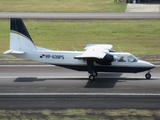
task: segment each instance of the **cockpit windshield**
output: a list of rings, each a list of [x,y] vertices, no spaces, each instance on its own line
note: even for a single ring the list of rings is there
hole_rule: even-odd
[[[128,62],[137,62],[138,60],[135,56],[131,55],[129,56],[128,57]]]

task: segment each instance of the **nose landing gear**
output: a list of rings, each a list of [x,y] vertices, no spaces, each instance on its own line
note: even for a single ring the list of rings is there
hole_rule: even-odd
[[[148,70],[148,74],[147,72],[145,76],[147,78],[145,79],[150,79],[151,77],[151,75],[149,71]]]

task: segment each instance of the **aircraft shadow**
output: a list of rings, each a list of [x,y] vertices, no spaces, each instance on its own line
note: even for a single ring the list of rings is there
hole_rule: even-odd
[[[15,79],[14,82],[30,82],[41,81],[45,81],[47,79],[39,79],[36,77],[19,77]]]
[[[14,82],[42,82],[48,80],[83,80],[87,81],[86,86],[85,84],[84,88],[113,88],[118,81],[118,79],[102,78],[96,78],[96,80],[94,81],[88,81],[88,78],[45,78],[29,77],[19,77],[15,79]]]
[[[30,77],[19,77],[15,79],[14,82],[36,82],[40,81],[53,80],[89,80],[86,78],[44,78]]]
[[[118,82],[125,82],[129,80],[147,80],[144,78],[128,78],[130,79],[126,78],[96,78],[95,81],[88,81],[88,78],[45,78],[29,77],[19,77],[15,79],[14,82],[42,82],[48,80],[74,80],[72,81],[77,80],[82,80],[87,81],[86,86],[85,84],[84,88],[113,88],[116,84]],[[155,79],[150,79],[153,80]]]
[[[113,88],[118,81],[118,79],[102,78],[98,78],[94,81],[88,81],[86,84],[85,88]]]

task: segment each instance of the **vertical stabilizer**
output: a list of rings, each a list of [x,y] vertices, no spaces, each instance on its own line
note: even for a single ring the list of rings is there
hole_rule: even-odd
[[[32,39],[27,30],[24,23],[23,23],[22,19],[18,18],[11,18],[10,21],[10,50],[6,53],[5,51],[6,55],[8,53],[21,53],[22,51],[25,52],[27,50],[36,50],[36,48],[33,41],[32,40]]]

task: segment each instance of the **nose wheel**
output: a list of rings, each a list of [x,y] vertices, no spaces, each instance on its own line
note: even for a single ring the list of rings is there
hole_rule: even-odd
[[[151,77],[151,76],[150,72],[149,72],[145,75],[146,79],[150,79]]]

